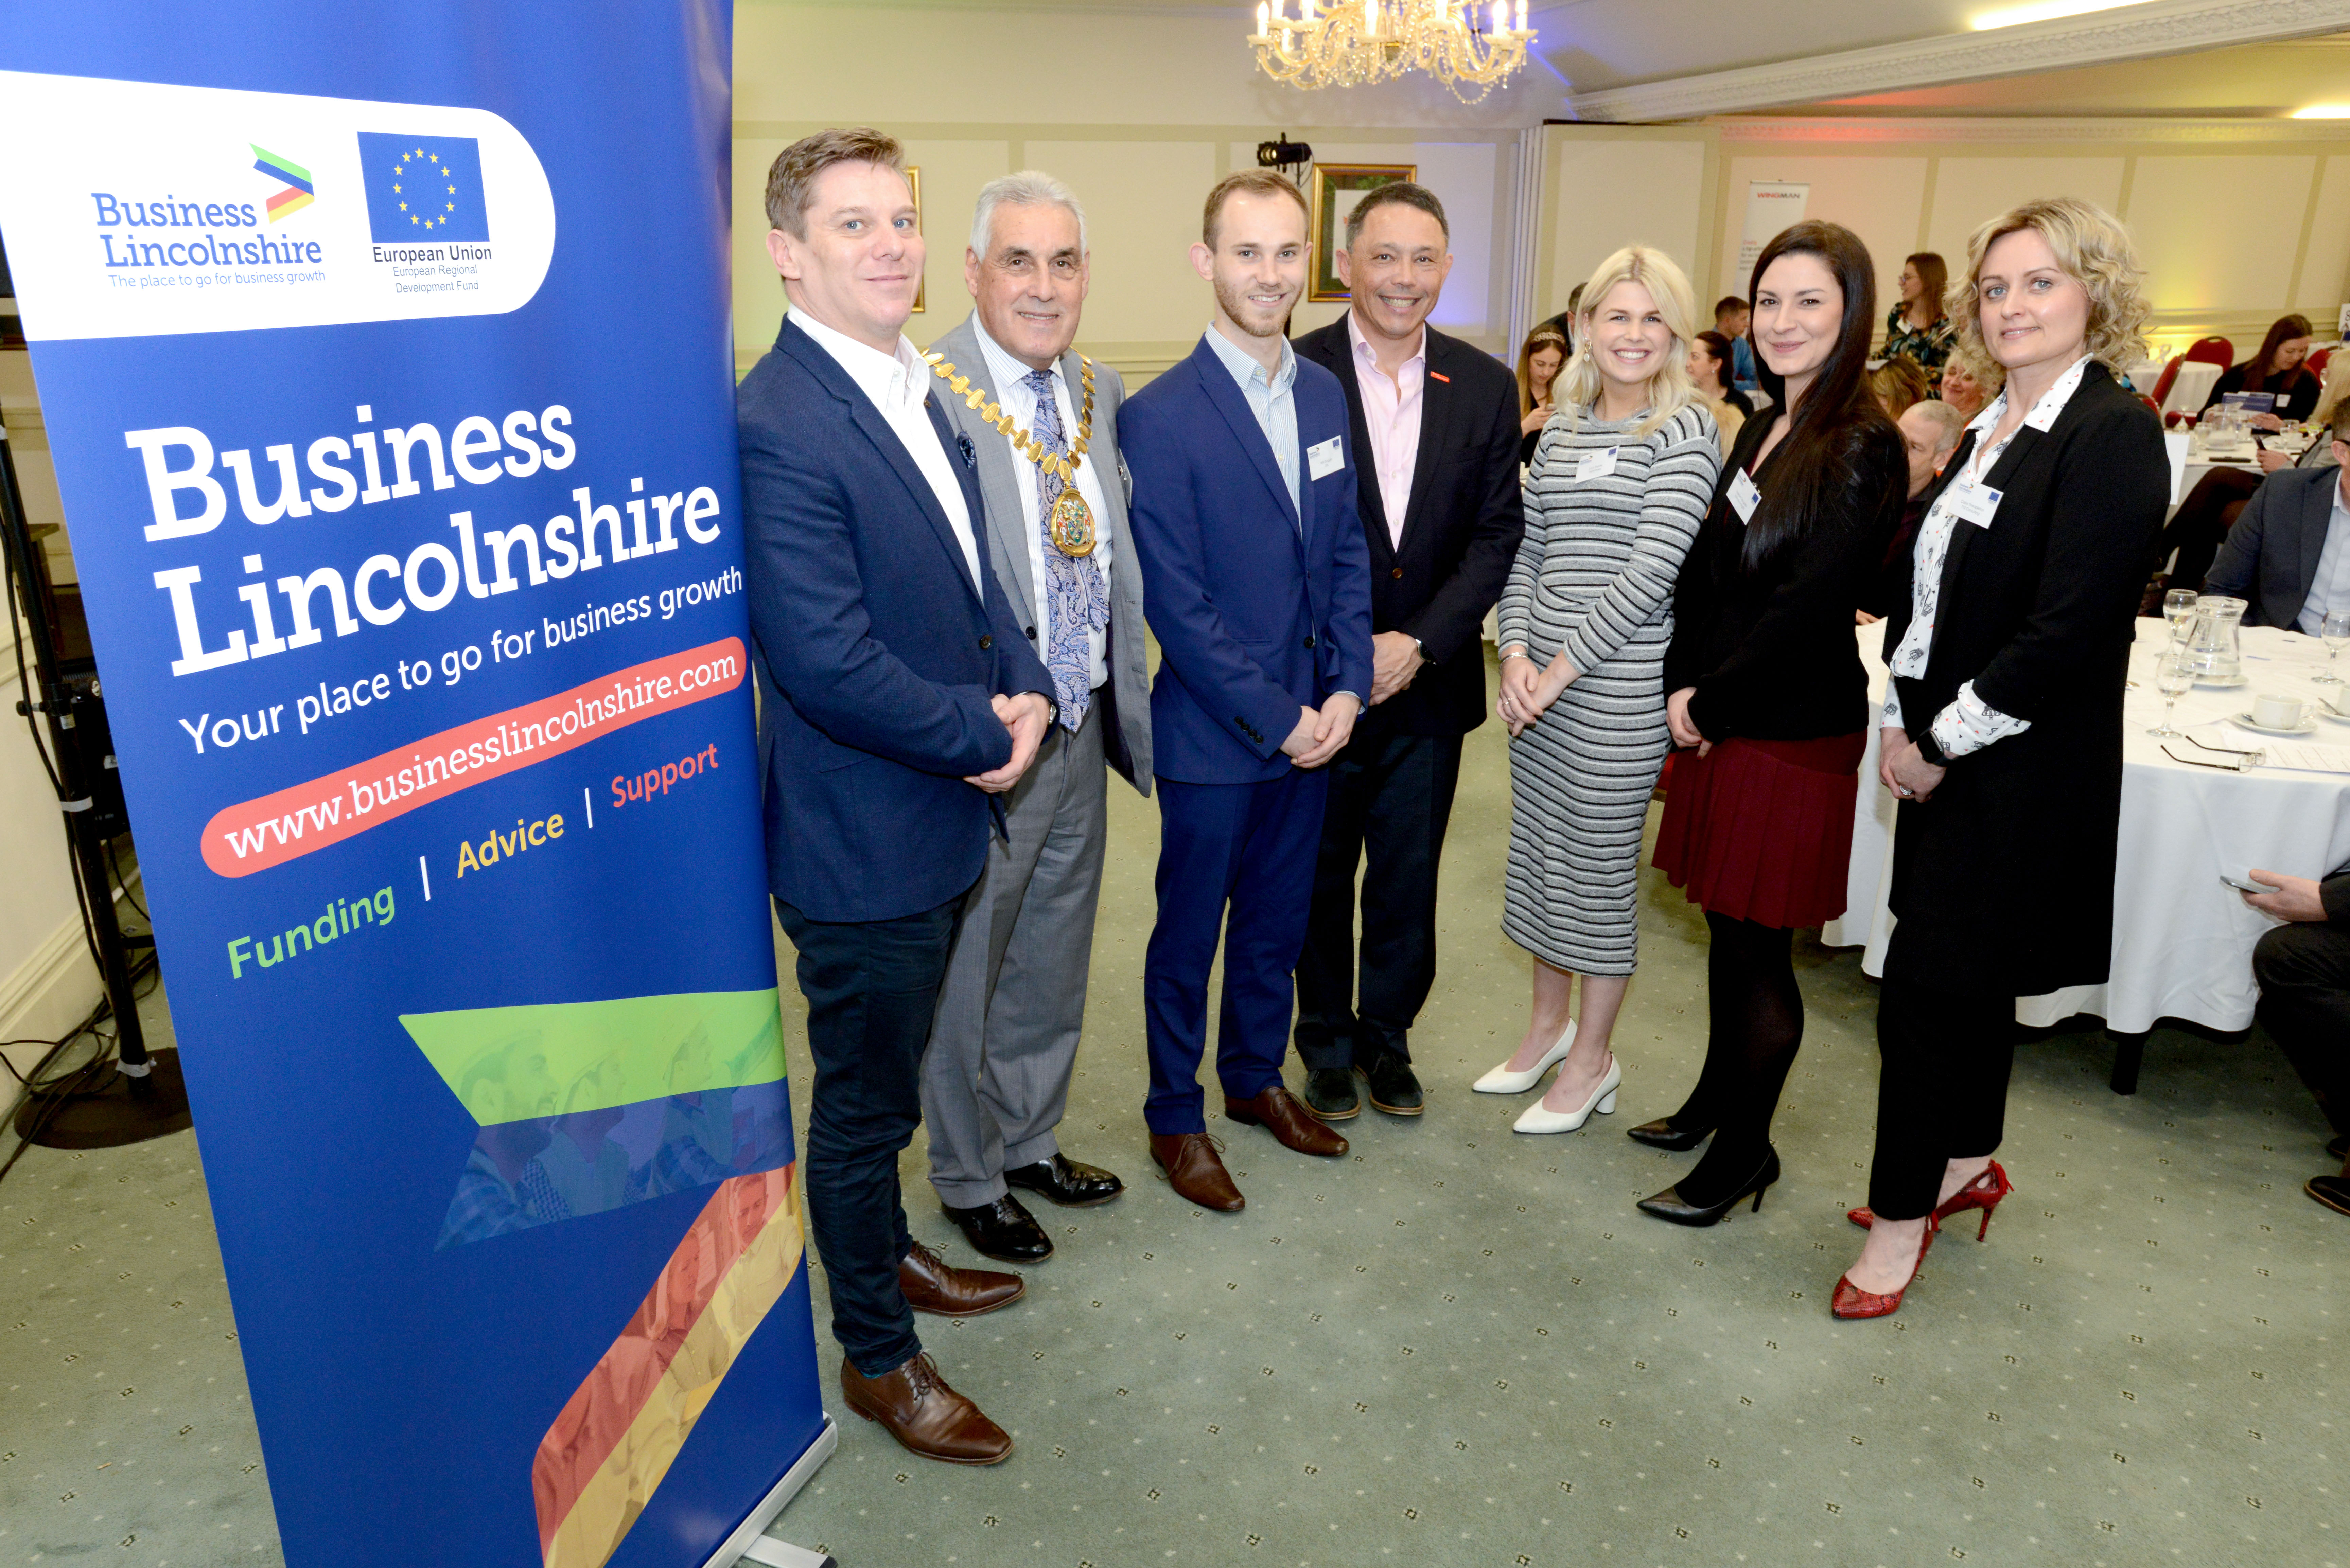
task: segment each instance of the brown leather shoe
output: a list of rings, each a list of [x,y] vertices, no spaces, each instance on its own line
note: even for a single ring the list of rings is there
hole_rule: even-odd
[[[1219,1141],[1205,1133],[1149,1136],[1150,1157],[1164,1171],[1177,1194],[1200,1206],[1219,1212],[1238,1212],[1246,1204],[1218,1156]]]
[[[868,1380],[844,1360],[840,1381],[846,1403],[858,1414],[884,1427],[905,1449],[921,1456],[958,1465],[993,1465],[1009,1457],[1014,1445],[1009,1436],[970,1400],[948,1386],[928,1353],[921,1353],[882,1376]]]
[[[899,1283],[911,1309],[947,1317],[971,1317],[994,1310],[1022,1296],[1025,1282],[1017,1275],[989,1271],[957,1269],[947,1264],[937,1253],[918,1241],[899,1267]]]
[[[1346,1155],[1349,1147],[1347,1139],[1314,1116],[1286,1087],[1276,1084],[1251,1100],[1239,1100],[1227,1096],[1224,1108],[1228,1118],[1246,1124],[1264,1126],[1284,1146],[1297,1152],[1324,1157]]]

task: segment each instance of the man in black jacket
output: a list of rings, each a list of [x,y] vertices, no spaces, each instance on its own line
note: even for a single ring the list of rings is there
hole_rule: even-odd
[[[1347,1119],[1360,1110],[1353,1073],[1362,1073],[1373,1106],[1393,1115],[1419,1115],[1423,1095],[1410,1067],[1407,1034],[1433,982],[1438,866],[1457,783],[1463,735],[1488,714],[1481,623],[1497,600],[1523,533],[1517,457],[1519,427],[1513,374],[1487,354],[1426,326],[1451,265],[1448,227],[1437,196],[1414,182],[1377,187],[1350,213],[1336,268],[1352,291],[1348,316],[1298,340],[1296,351],[1336,373],[1347,395],[1358,478],[1357,508],[1372,563],[1375,683],[1352,740],[1333,763],[1308,932],[1298,969],[1297,1048],[1309,1071],[1305,1101],[1324,1120]],[[1358,990],[1355,877],[1365,856]]]
[[[2278,889],[2271,894],[2243,894],[2245,903],[2288,922],[2266,933],[2254,948],[2253,971],[2261,993],[2256,1013],[2291,1061],[2337,1134],[2327,1151],[2335,1156],[2350,1155],[2350,864],[2345,864],[2322,881],[2254,869],[2247,880]],[[2350,1214],[2350,1160],[2341,1173],[2313,1178],[2303,1189],[2314,1199],[2338,1212]]]

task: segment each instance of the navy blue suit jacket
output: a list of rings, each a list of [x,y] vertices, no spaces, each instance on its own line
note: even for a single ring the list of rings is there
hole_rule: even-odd
[[[1245,784],[1279,779],[1292,765],[1279,749],[1296,726],[1300,709],[1345,690],[1368,701],[1372,681],[1371,604],[1367,547],[1359,524],[1347,403],[1336,376],[1300,357],[1294,386],[1300,450],[1296,457],[1305,520],[1302,531],[1270,444],[1231,373],[1203,339],[1191,356],[1127,399],[1120,414],[1120,447],[1133,478],[1130,534],[1143,574],[1146,617],[1164,656],[1151,698],[1155,774],[1184,784]],[[1312,478],[1306,451],[1336,439],[1344,462],[1318,479]]]
[[[1053,690],[991,567],[975,467],[951,438],[933,400],[931,411],[962,484],[981,562],[976,584],[944,513],[903,442],[831,355],[786,317],[776,342],[737,389],[748,598],[759,687],[764,825],[771,892],[816,921],[875,921],[931,909],[968,890],[983,871],[995,800],[962,779],[1003,766],[1011,755],[1010,733],[992,708],[992,696]]]

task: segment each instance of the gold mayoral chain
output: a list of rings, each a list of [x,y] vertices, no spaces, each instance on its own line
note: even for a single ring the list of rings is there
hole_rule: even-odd
[[[984,421],[1006,436],[1031,462],[1057,475],[1064,483],[1047,520],[1047,530],[1055,546],[1068,557],[1082,558],[1092,554],[1098,540],[1095,520],[1075,481],[1088,446],[1095,395],[1093,366],[1089,358],[1080,356],[1083,397],[1076,439],[1067,456],[1047,452],[1030,433],[1018,430],[1007,412],[988,398],[986,389],[961,373],[938,352],[923,356],[937,375]]]

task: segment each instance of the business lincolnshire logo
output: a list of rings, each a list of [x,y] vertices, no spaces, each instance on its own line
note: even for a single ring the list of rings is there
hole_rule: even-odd
[[[248,144],[255,156],[255,170],[282,182],[285,188],[266,200],[265,208],[273,223],[312,204],[315,199],[314,183],[309,171],[255,144]]]
[[[445,137],[408,137],[359,133],[359,138],[372,240],[379,244],[406,243],[486,243],[489,238],[478,139]]]

